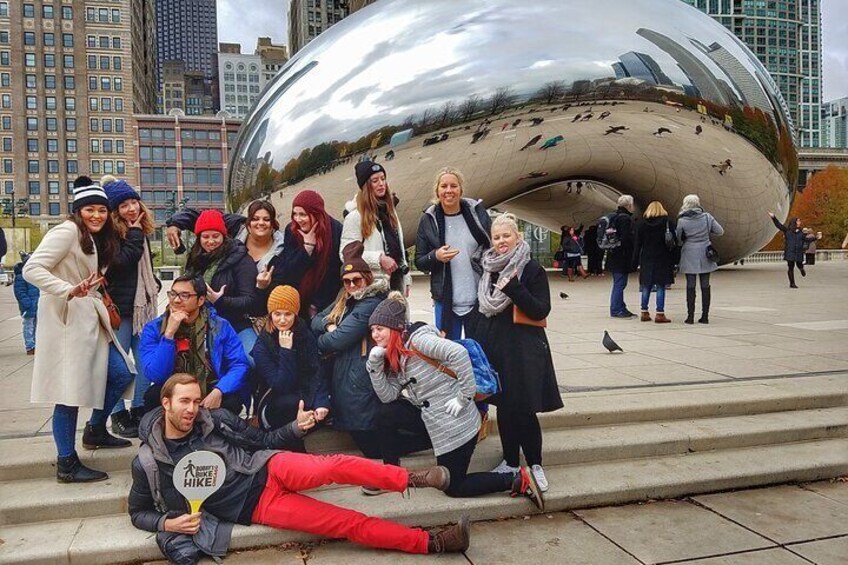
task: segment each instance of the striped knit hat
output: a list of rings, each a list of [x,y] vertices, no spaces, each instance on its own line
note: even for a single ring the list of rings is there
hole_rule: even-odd
[[[75,214],[84,207],[90,205],[102,205],[108,208],[109,204],[108,198],[104,190],[98,185],[91,184],[87,186],[81,186],[73,188],[73,194],[74,198],[73,203],[72,210]]]

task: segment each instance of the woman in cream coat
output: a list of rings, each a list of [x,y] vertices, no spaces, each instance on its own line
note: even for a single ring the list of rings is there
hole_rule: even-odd
[[[106,430],[106,421],[110,410],[133,379],[134,365],[120,346],[110,325],[108,312],[102,301],[99,288],[104,270],[119,251],[119,244],[108,213],[106,193],[99,187],[90,185],[74,188],[73,214],[68,220],[50,230],[23,269],[24,278],[40,289],[38,341],[43,345],[36,350],[30,402],[54,404],[53,433],[58,452],[57,477],[58,482],[90,482],[109,478],[105,473],[87,468],[81,464],[74,447],[78,411],[81,406],[95,409],[83,435],[83,445],[86,449],[128,447],[130,442],[110,435]]]

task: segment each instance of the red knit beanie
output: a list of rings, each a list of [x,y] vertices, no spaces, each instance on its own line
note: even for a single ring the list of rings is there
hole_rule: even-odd
[[[325,204],[323,199],[318,192],[311,190],[304,190],[296,195],[292,203],[292,208],[297,207],[301,207],[308,213],[312,215],[317,215],[325,211]]]
[[[201,213],[196,221],[194,232],[198,237],[203,231],[216,231],[226,236],[228,232],[224,220],[223,215],[220,211],[208,209],[201,212]]]

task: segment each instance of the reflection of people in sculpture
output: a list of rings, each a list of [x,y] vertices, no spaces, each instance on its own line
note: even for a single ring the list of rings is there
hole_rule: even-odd
[[[579,113],[573,118],[571,123],[575,123],[576,122],[582,118],[582,113]]]
[[[631,129],[625,126],[610,126],[604,134],[604,135],[615,134],[622,134],[623,130],[624,131]]]
[[[724,175],[727,170],[733,168],[731,162],[729,158],[724,161],[718,164],[713,164],[712,167],[717,168],[720,175]]]
[[[663,134],[668,133],[673,133],[671,132],[673,131],[668,128],[664,127],[659,127],[656,132],[653,133],[654,136],[662,137]]]
[[[556,146],[560,141],[564,141],[563,135],[557,135],[545,141],[543,145],[540,148],[540,150],[545,150]]]
[[[598,120],[603,120],[610,116],[612,112],[608,111],[604,111],[599,115]]]
[[[536,144],[542,137],[542,135],[537,135],[533,137],[519,150],[522,151]]]
[[[466,551],[469,544],[469,525],[466,516],[458,524],[436,534],[370,516],[306,496],[300,492],[331,484],[372,484],[393,492],[403,493],[407,488],[446,488],[443,470],[433,467],[416,471],[346,455],[319,456],[280,451],[288,441],[302,437],[315,423],[315,412],[299,410],[293,422],[268,434],[225,410],[208,410],[200,406],[200,386],[192,375],[179,373],[169,378],[162,388],[161,406],[143,418],[140,426],[141,452],[132,463],[133,482],[128,501],[128,508],[134,527],[159,534],[159,547],[175,562],[197,562],[205,550],[196,544],[205,538],[216,546],[227,546],[232,524],[259,524],[329,537],[342,538],[368,546],[421,554]],[[225,483],[203,503],[204,513],[186,513],[186,502],[173,485],[173,462],[196,450],[210,450],[222,456],[227,470]]]
[[[695,133],[696,135],[700,135],[702,133],[703,129],[701,125],[696,125],[695,129]]]
[[[544,118],[540,118],[536,117],[538,118],[533,118],[531,121],[531,127],[540,125],[543,121],[544,123]]]

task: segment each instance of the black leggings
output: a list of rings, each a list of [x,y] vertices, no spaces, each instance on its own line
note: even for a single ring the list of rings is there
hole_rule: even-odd
[[[794,270],[796,265],[803,276],[805,274],[803,262],[801,261],[787,261],[787,272],[789,281],[791,285],[795,285],[795,275]]]
[[[694,289],[696,285],[696,277],[699,278],[700,286],[702,290],[710,287],[710,273],[690,274],[686,273],[686,285],[687,289]]]
[[[418,408],[405,400],[397,400],[381,407],[380,416],[380,433],[384,462],[390,464],[399,465],[401,456],[431,447],[430,439]],[[487,472],[468,474],[468,468],[477,443],[476,434],[469,441],[449,452],[437,456],[437,464],[447,467],[450,474],[450,486],[445,492],[450,497],[471,497],[485,494],[510,490],[513,482],[513,475]]]
[[[523,451],[525,459],[528,465],[542,465],[542,434],[537,414],[518,412],[499,408],[497,414],[498,426],[504,457],[508,465],[514,467],[519,466],[519,452]]]

